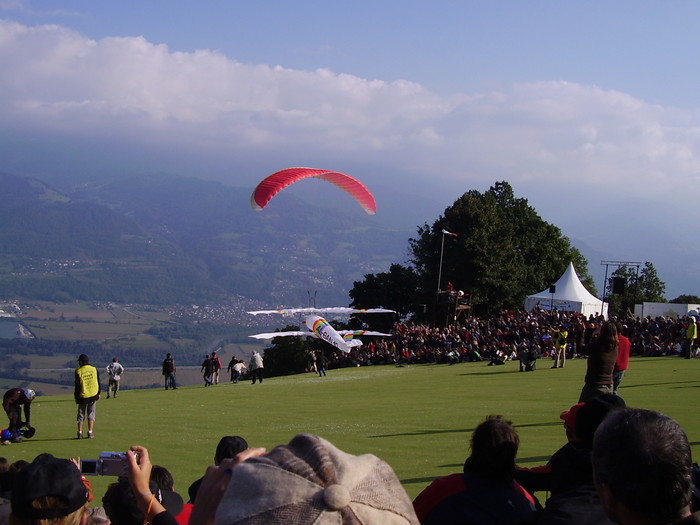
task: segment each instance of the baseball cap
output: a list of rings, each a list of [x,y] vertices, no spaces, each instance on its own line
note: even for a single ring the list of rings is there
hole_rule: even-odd
[[[14,482],[11,499],[12,513],[19,518],[35,520],[56,518],[66,516],[76,511],[88,501],[88,491],[81,479],[81,475],[76,465],[67,459],[60,459],[48,454],[41,454],[35,458],[33,462],[23,468],[17,475]],[[48,508],[39,508],[35,505],[35,501],[45,497],[53,497],[57,501]]]
[[[236,466],[232,471],[232,478],[218,508],[215,521],[216,525],[295,524],[299,525],[352,524],[356,525],[381,523],[387,525],[419,524],[411,502],[391,467],[372,454],[354,456],[341,451],[325,439],[309,434],[298,434],[287,444],[276,447],[266,455],[250,459]]]
[[[578,412],[584,404],[583,402],[573,405],[570,409],[563,411],[560,415],[560,419],[562,419],[567,429],[576,432],[576,416]]]

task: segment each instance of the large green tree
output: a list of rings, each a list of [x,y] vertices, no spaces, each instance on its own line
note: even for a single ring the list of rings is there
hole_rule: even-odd
[[[541,291],[559,278],[570,262],[573,262],[579,276],[590,291],[596,293],[592,280],[588,274],[587,261],[557,227],[544,221],[528,203],[527,199],[515,197],[512,187],[506,182],[499,182],[483,193],[473,190],[464,194],[430,226],[426,224],[418,229],[418,236],[409,240],[413,263],[420,280],[419,290],[423,295],[423,302],[431,304],[429,297],[447,282],[452,282],[456,288],[472,295],[475,313],[486,314],[505,309],[521,308],[527,295]],[[458,236],[446,235],[443,230]]]
[[[624,315],[633,314],[635,304],[640,304],[644,302],[667,302],[664,297],[666,285],[659,277],[655,268],[652,263],[647,261],[638,272],[638,266],[621,265],[611,274],[606,287],[606,295],[609,306],[609,315]],[[616,278],[625,285],[620,293],[613,293],[613,284]]]
[[[392,264],[388,272],[373,274],[366,274],[363,281],[355,281],[352,289],[349,293],[351,300],[351,306],[357,308],[382,307],[395,310],[401,317],[406,317],[414,312],[416,308],[416,291],[419,282],[417,274],[412,268],[403,266],[399,264]]]

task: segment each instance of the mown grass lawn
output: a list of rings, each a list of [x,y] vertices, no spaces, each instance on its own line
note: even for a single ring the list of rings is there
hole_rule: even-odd
[[[33,403],[32,422],[38,431],[34,439],[0,448],[0,454],[12,461],[33,458],[45,451],[61,457],[96,458],[100,451],[122,451],[135,443],[149,447],[154,463],[168,467],[175,477],[176,488],[186,498],[187,487],[211,464],[216,444],[222,435],[239,434],[253,446],[273,447],[304,431],[320,435],[352,454],[372,453],[391,463],[412,498],[434,478],[461,470],[472,430],[487,414],[502,414],[514,422],[522,439],[518,463],[531,466],[543,463],[566,441],[559,414],[577,401],[587,364],[584,360],[569,361],[565,369],[551,369],[549,360],[540,360],[536,372],[520,373],[516,362],[494,367],[482,362],[445,365],[381,366],[331,370],[324,379],[312,374],[266,379],[262,385],[221,383],[213,387],[189,386],[171,392],[158,389],[124,391],[118,398],[98,401],[95,439],[75,440],[75,405],[71,395],[40,396]],[[620,391],[628,405],[659,410],[678,420],[685,429],[696,453],[700,444],[700,359],[658,358],[633,358]],[[93,480],[97,506],[110,479],[96,476]]]

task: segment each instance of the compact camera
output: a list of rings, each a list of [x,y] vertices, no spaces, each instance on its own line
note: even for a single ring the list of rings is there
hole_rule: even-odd
[[[81,473],[85,475],[96,475],[123,476],[127,476],[127,463],[126,454],[122,452],[101,452],[98,459],[81,459]]]

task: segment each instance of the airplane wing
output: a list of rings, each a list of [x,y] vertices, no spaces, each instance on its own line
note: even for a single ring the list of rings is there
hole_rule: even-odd
[[[380,308],[360,309],[356,309],[348,307],[338,307],[318,308],[308,307],[306,308],[298,308],[286,309],[270,310],[252,311],[246,312],[252,315],[269,314],[289,315],[298,314],[325,313],[331,313],[341,315],[347,315],[355,313],[395,313],[395,310]]]
[[[314,333],[307,330],[302,331],[291,331],[279,332],[265,333],[250,335],[249,337],[257,339],[273,339],[277,337],[305,336],[318,337]]]
[[[375,336],[390,337],[393,335],[391,334],[372,331],[360,330],[341,330],[337,332],[344,338],[347,336],[354,337],[365,335],[370,336]]]

